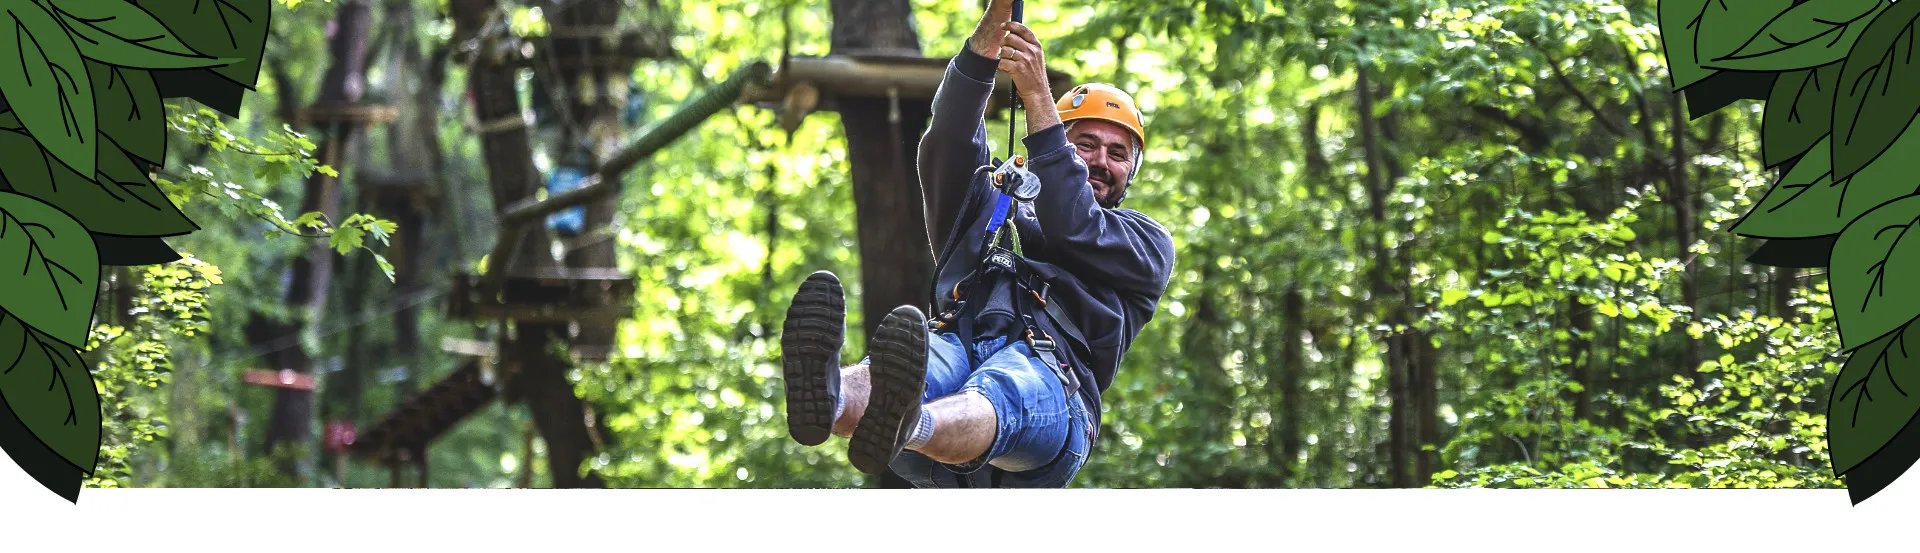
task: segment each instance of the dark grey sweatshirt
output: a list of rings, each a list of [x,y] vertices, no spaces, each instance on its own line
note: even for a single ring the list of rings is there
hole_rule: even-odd
[[[1066,347],[1060,349],[1083,384],[1081,388],[1097,429],[1101,418],[1101,393],[1110,386],[1126,351],[1153,314],[1168,284],[1175,259],[1171,235],[1151,218],[1134,210],[1101,208],[1088,184],[1088,168],[1067,139],[1064,125],[1055,125],[1023,138],[1029,169],[1042,181],[1042,192],[1033,203],[1016,210],[1015,221],[1024,253],[1035,273],[1051,284],[1051,299],[1084,335],[1085,343],[1073,340],[1042,312],[1033,313],[1045,331]],[[917,169],[926,194],[929,231],[934,244],[939,245],[934,292],[936,309],[947,310],[955,285],[980,265],[979,255],[999,196],[984,173],[976,177],[976,169],[992,161],[983,117],[993,90],[997,61],[964,48],[950,63],[932,106],[932,118],[920,145]],[[1019,331],[1011,319],[984,316],[975,336],[1009,336]],[[1005,297],[988,302],[988,312],[1005,309]]]

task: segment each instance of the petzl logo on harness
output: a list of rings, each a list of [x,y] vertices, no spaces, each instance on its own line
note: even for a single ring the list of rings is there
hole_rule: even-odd
[[[1014,268],[1014,254],[1007,250],[998,247],[994,247],[988,256],[987,261],[992,264],[1010,270]]]

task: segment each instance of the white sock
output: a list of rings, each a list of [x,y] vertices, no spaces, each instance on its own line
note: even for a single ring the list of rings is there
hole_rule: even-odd
[[[843,394],[836,394],[832,420],[835,424],[842,415],[845,407],[845,399]]]
[[[935,428],[935,422],[930,412],[922,406],[918,424],[906,443],[905,448],[911,450],[915,450],[926,445],[933,435]]]

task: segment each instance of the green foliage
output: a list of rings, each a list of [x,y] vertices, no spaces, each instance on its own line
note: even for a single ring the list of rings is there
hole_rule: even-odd
[[[1762,145],[1765,164],[1770,167],[1778,166],[1817,147],[1818,142],[1831,136],[1828,130],[1832,128],[1834,102],[1842,64],[1835,63],[1813,68],[1786,72],[1779,75],[1770,93],[1767,104],[1783,107],[1766,111],[1763,124]],[[1819,155],[1830,162],[1830,151],[1820,151]]]
[[[1424,0],[1353,5],[1334,2],[1108,2],[1072,0],[1027,6],[1055,69],[1136,91],[1156,136],[1129,203],[1171,230],[1181,252],[1172,285],[1106,395],[1106,429],[1077,487],[1374,487],[1394,485],[1396,460],[1418,485],[1457,487],[1832,487],[1823,415],[1842,347],[1831,331],[1837,313],[1823,288],[1779,308],[1770,296],[1807,280],[1741,261],[1756,243],[1719,230],[1763,237],[1832,237],[1869,210],[1916,190],[1884,184],[1910,173],[1902,139],[1852,177],[1835,178],[1833,139],[1849,52],[1887,2],[1803,2]],[[794,283],[818,268],[842,274],[856,315],[862,299],[847,137],[832,111],[815,113],[789,136],[771,111],[744,106],[716,117],[628,174],[610,235],[638,290],[609,362],[577,364],[567,375],[587,404],[600,449],[583,466],[616,487],[845,487],[872,483],[847,466],[842,447],[800,448],[784,435],[775,332]],[[166,124],[189,142],[155,184],[209,227],[174,242],[227,270],[221,293],[203,301],[217,339],[167,341],[177,374],[171,398],[103,392],[106,404],[162,431],[108,426],[108,436],[162,436],[172,447],[106,448],[103,465],[132,467],[114,485],[198,486],[302,485],[253,451],[272,392],[238,385],[236,373],[257,356],[236,323],[255,313],[281,316],[284,260],[314,243],[259,236],[325,238],[333,254],[369,250],[397,229],[373,216],[282,212],[316,171],[315,146],[264,106],[300,104],[326,64],[290,63],[282,78],[263,79],[246,117],[224,122],[211,111],[174,106]],[[674,0],[660,3],[682,59],[641,62],[634,74],[651,120],[736,67],[782,53],[789,10],[794,55],[825,55],[833,21],[826,3]],[[504,486],[549,483],[543,442],[521,443],[530,421],[522,405],[494,405],[456,427],[432,448],[433,486]],[[427,288],[456,267],[475,267],[491,242],[484,150],[460,108],[440,112],[448,199],[428,243]],[[297,338],[317,360],[324,388],[350,373],[324,367],[396,340],[381,310],[404,299],[373,292],[323,305],[322,324]],[[1675,130],[1667,82],[1682,87],[1731,70],[1781,72],[1765,112],[1748,106]],[[454,364],[448,355],[354,367],[367,386],[357,416],[363,426]],[[1412,345],[1436,383],[1431,432],[1397,454],[1387,446],[1409,397],[1395,385],[1395,362]],[[926,57],[952,56],[979,14],[967,3],[915,2],[913,19]],[[288,1],[270,49],[285,59],[322,59],[327,4]],[[1859,459],[1890,414],[1836,433],[1836,459]],[[153,144],[106,121],[144,108],[101,107],[101,134],[143,160]],[[502,25],[525,37],[551,30],[531,3],[509,3]],[[441,320],[424,308],[422,342],[503,329]],[[403,97],[418,76],[376,64],[370,96]],[[1873,414],[1904,408],[1881,393],[1895,357],[1860,377],[1877,401],[1857,404]],[[349,460],[345,480],[320,485],[387,486],[386,468]],[[368,129],[369,159],[398,157],[389,128]],[[460,103],[467,75],[453,63],[439,107]],[[445,20],[416,25],[430,49],[450,46]],[[1355,88],[1362,63],[1375,90],[1372,113],[1361,113]],[[863,354],[865,321],[850,320],[846,362]],[[156,11],[187,47],[226,58],[199,39]],[[1799,162],[1762,200],[1764,169]],[[146,347],[128,330],[98,355]],[[1698,205],[1685,241],[1673,209]],[[1696,339],[1706,362],[1687,367],[1682,353]],[[1689,198],[1670,198],[1676,172],[1693,187]],[[1280,315],[1297,292],[1299,321]],[[988,125],[997,150],[1005,122]],[[342,200],[361,200],[351,177]],[[1676,135],[1688,157],[1671,160]]]
[[[1908,371],[1906,355],[1887,355],[1890,345],[1904,338],[1895,334],[1920,315],[1916,300],[1896,285],[1911,268],[1916,253],[1900,246],[1901,238],[1920,213],[1911,200],[1912,139],[1906,133],[1920,107],[1912,51],[1920,9],[1910,3],[1849,1],[1799,3],[1772,20],[1758,36],[1747,20],[1777,11],[1744,3],[1738,9],[1711,2],[1698,26],[1679,27],[1678,20],[1663,18],[1661,30],[1667,42],[1669,62],[1677,66],[1717,67],[1697,59],[1701,52],[1673,48],[1689,40],[1698,45],[1748,39],[1723,68],[1778,74],[1766,99],[1765,161],[1770,166],[1807,153],[1734,231],[1777,239],[1839,235],[1831,253],[1834,317],[1844,349],[1855,353],[1845,382],[1862,393],[1850,402],[1829,402],[1829,414],[1848,423],[1833,427],[1836,451],[1843,452],[1833,468],[1842,475],[1876,453],[1914,414],[1902,405],[1889,409],[1861,404],[1875,373],[1894,374]],[[1855,475],[1856,503],[1875,493],[1898,474],[1877,470]],[[1661,7],[1663,14],[1693,5],[1691,1]],[[1915,459],[1892,459],[1903,472]],[[1740,16],[1712,18],[1716,10]],[[1838,81],[1828,92],[1828,73]],[[1831,111],[1819,106],[1831,97]],[[1756,54],[1741,62],[1742,52]]]
[[[1920,190],[1920,186],[1890,186],[1879,184],[1912,170],[1916,155],[1920,155],[1920,133],[1916,133],[1896,142],[1886,162],[1878,163],[1845,180],[1835,181],[1828,147],[1830,137],[1820,139],[1793,167],[1752,211],[1732,229],[1735,233],[1758,238],[1805,238],[1837,235],[1859,217],[1889,202]]]
[[[1909,324],[1864,346],[1848,360],[1834,385],[1832,424],[1833,469],[1837,473],[1844,473],[1875,453],[1892,439],[1920,410],[1920,401],[1900,387],[1899,379],[1905,377],[1904,368],[1914,364],[1910,350],[1920,349],[1909,344]]]
[[[165,114],[157,86],[150,72],[90,61],[87,65],[95,88],[95,96],[101,135],[129,153],[150,163],[160,163],[165,161],[167,139],[166,126],[161,120]]]
[[[1920,97],[1911,93],[1920,87],[1920,61],[1916,61],[1914,47],[1916,24],[1920,24],[1920,7],[1913,4],[1886,3],[1887,8],[1867,26],[1844,63],[1833,110],[1833,169],[1836,180],[1849,178],[1877,159],[1906,128],[1920,109]]]
[[[1911,196],[1876,207],[1848,225],[1836,241],[1832,264],[1833,297],[1843,344],[1848,350],[1856,349],[1876,338],[1886,335],[1920,315],[1920,296],[1909,296],[1915,289],[1899,285],[1920,272],[1920,252],[1913,241],[1903,241],[1904,236],[1920,219],[1920,196]]]
[[[1822,66],[1842,59],[1871,28],[1868,22],[1892,3],[1878,0],[1837,0],[1833,1],[1795,3],[1788,1],[1746,2],[1736,5],[1711,0],[1698,26],[1703,29],[1714,29],[1713,33],[1696,32],[1697,52],[1706,57],[1704,66],[1716,69],[1740,71],[1788,71]],[[1736,42],[1739,46],[1727,48]]]
[[[168,174],[156,180],[174,201],[186,205],[195,200],[214,200],[216,209],[229,216],[253,218],[271,224],[260,233],[264,237],[289,236],[326,239],[329,247],[342,255],[361,248],[375,258],[389,279],[393,278],[391,264],[365,240],[369,235],[383,247],[397,227],[395,222],[365,214],[352,214],[335,226],[321,212],[308,212],[289,220],[279,203],[252,189],[233,181],[220,180],[223,175],[249,175],[261,182],[279,182],[291,178],[310,178],[316,172],[337,178],[339,173],[312,157],[315,144],[289,127],[256,140],[236,134],[211,110],[203,108],[191,113],[176,109],[167,116],[172,130],[193,144],[207,147],[214,155],[230,152],[238,156],[211,156],[212,167],[189,165],[185,174]]]
[[[244,87],[251,88],[256,84],[272,15],[273,0],[219,0],[209,2],[145,1],[139,6],[158,19],[188,48],[204,57],[232,60],[211,69],[218,75]]]
[[[189,69],[222,66],[239,60],[231,58],[222,59],[203,55],[184,44],[164,25],[144,8],[125,0],[42,0],[59,19],[61,24],[72,36],[82,55],[92,60],[117,66],[151,69]],[[216,6],[227,2],[215,2]]]
[[[6,368],[0,370],[0,389],[14,413],[41,442],[77,467],[90,470],[96,460],[100,435],[100,400],[75,348],[35,329],[10,313],[0,314],[0,354],[8,354]]]
[[[0,52],[17,52],[0,62],[0,91],[28,130],[58,160],[77,173],[88,176],[95,172],[96,115],[93,84],[76,42],[47,8],[36,0],[6,0],[0,3],[0,13],[13,23],[11,32],[0,33]]]
[[[0,305],[8,315],[44,335],[74,347],[84,342],[98,290],[100,268],[94,246],[85,228],[58,209],[32,197],[12,192],[0,192],[0,257],[20,266],[21,271],[0,271],[0,288],[10,291]]]
[[[207,306],[209,292],[222,282],[219,269],[190,256],[172,264],[150,266],[138,272],[139,283],[126,282],[124,292],[132,295],[135,315],[129,327],[103,323],[94,327],[87,349],[98,358],[93,364],[93,381],[98,385],[103,411],[101,462],[87,484],[91,487],[127,487],[133,485],[135,455],[169,437],[170,426],[165,415],[167,397],[162,387],[170,382],[176,359],[184,350],[175,346],[203,340],[210,329]]]
[[[0,115],[0,145],[13,156],[13,162],[5,164],[0,170],[14,190],[42,200],[74,217],[91,232],[121,236],[173,236],[198,229],[153,182],[131,157],[111,140],[99,140],[98,172],[90,176],[77,173],[57,162],[28,135],[11,114]]]
[[[1786,488],[1837,487],[1839,482],[1827,468],[1826,417],[1805,411],[1827,386],[1827,378],[1836,373],[1838,348],[1832,333],[1825,330],[1832,313],[1817,294],[1801,294],[1809,306],[1800,310],[1811,322],[1787,324],[1783,319],[1744,313],[1734,317],[1719,315],[1702,322],[1702,336],[1732,350],[1748,349],[1743,360],[1730,353],[1702,365],[1702,383],[1679,377],[1659,388],[1661,407],[1641,399],[1627,401],[1626,426],[1604,430],[1582,421],[1569,425],[1518,425],[1513,418],[1541,410],[1527,401],[1558,403],[1556,394],[1529,394],[1522,390],[1497,392],[1494,405],[1505,406],[1506,414],[1493,409],[1469,412],[1466,421],[1485,420],[1486,424],[1463,423],[1463,430],[1444,450],[1456,468],[1435,474],[1434,484],[1441,487],[1658,488]],[[1522,461],[1483,463],[1486,454],[1508,443],[1532,446]]]
[[[182,278],[215,279],[217,270],[193,260],[147,272],[148,299],[159,303],[139,308],[140,313],[178,315],[132,326],[94,325],[103,261],[125,265],[126,248],[173,253],[158,237],[187,234],[198,228],[179,208],[189,200],[225,191],[218,204],[291,228],[276,204],[195,164],[187,178],[154,179],[166,160],[169,125],[209,151],[239,150],[260,158],[254,176],[266,179],[333,171],[310,158],[311,144],[291,132],[273,138],[294,148],[281,152],[259,152],[205,110],[167,118],[153,70],[209,70],[243,89],[254,87],[273,3],[266,0],[134,3],[124,0],[3,0],[0,12],[13,25],[0,41],[0,90],[6,108],[0,116],[0,262],[23,268],[0,277],[0,353],[12,351],[0,391],[38,443],[1,443],[17,458],[24,448],[51,449],[96,485],[125,485],[133,441],[151,441],[162,422],[124,393],[129,385],[157,387],[169,363],[169,340],[192,339],[204,323],[204,285],[184,284]],[[383,244],[396,227],[392,222],[357,214],[339,226],[313,224],[339,253],[366,247],[368,235]],[[182,73],[167,73],[176,95],[224,105],[231,100],[198,84],[181,88]],[[66,495],[68,473],[58,467],[27,466],[43,483]],[[83,357],[81,347],[110,348],[97,363]],[[375,258],[392,279],[392,267],[376,254]],[[95,371],[117,381],[96,384]],[[107,472],[96,472],[104,450]]]

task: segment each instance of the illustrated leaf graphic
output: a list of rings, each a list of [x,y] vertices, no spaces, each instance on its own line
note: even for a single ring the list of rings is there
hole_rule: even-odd
[[[11,406],[5,406],[5,395],[0,393],[0,449],[25,472],[50,491],[63,498],[76,503],[82,485],[86,478],[86,474],[46,445],[14,414]],[[0,339],[0,351],[15,351],[26,338],[22,336],[14,340]]]
[[[1890,4],[1885,0],[1823,0],[1801,3],[1773,16],[1732,50],[1711,49],[1714,54],[1701,64],[1705,67],[1715,69],[1773,72],[1812,68],[1836,62],[1846,57],[1871,20]],[[1731,11],[1740,13],[1742,24],[1752,17],[1769,14],[1775,4],[1727,0],[1713,1],[1736,7]]]
[[[101,442],[102,420],[100,401],[91,373],[81,358],[77,349],[36,330],[9,313],[0,312],[0,390],[13,414],[43,443],[68,462],[85,473],[91,474],[96,465]]]
[[[209,70],[250,90],[256,84],[268,32],[273,0],[140,0],[137,4],[155,17],[192,49],[208,56],[238,60]]]
[[[1820,138],[1771,190],[1732,229],[1734,233],[1755,238],[1789,239],[1831,236],[1840,233],[1849,223],[1870,210],[1897,198],[1920,192],[1920,130],[1902,133],[1885,155],[1849,179],[1834,182],[1831,167],[1829,137]]]
[[[1828,412],[1828,436],[1834,473],[1841,476],[1884,448],[1920,411],[1920,329],[1915,329],[1910,322],[1891,334],[1876,339],[1852,354],[1835,380]]]
[[[150,72],[138,69],[118,67],[91,61],[87,64],[95,90],[97,120],[100,133],[118,144],[128,152],[150,163],[159,164],[164,162],[168,135],[163,102]]]
[[[76,348],[83,346],[89,331],[98,290],[101,270],[95,244],[82,226],[60,210],[39,200],[13,192],[0,191],[0,291],[0,308],[34,329]]]
[[[1916,22],[1920,22],[1920,2],[1899,2],[1893,4],[1867,27],[1843,66],[1833,114],[1833,167],[1836,179],[1845,179],[1857,172],[1883,153],[1920,110],[1920,60],[1915,60]]]
[[[122,236],[171,236],[189,233],[198,229],[147,176],[130,156],[109,139],[99,139],[99,171],[90,179],[52,161],[20,130],[10,114],[0,114],[0,174],[16,192],[41,200],[69,214],[89,232]],[[5,269],[6,259],[0,259],[0,271]]]
[[[1694,35],[1694,55],[1704,69],[1719,69],[1714,66],[1715,61],[1739,50],[1764,30],[1769,23],[1793,7],[1793,0],[1708,0],[1699,9],[1690,25]]]
[[[1848,225],[1840,234],[1835,245],[1829,273],[1832,300],[1843,348],[1850,351],[1890,333],[1920,315],[1920,288],[1910,285],[1920,274],[1920,229],[1913,228],[1920,219],[1920,196],[1907,196],[1876,207]]]
[[[17,56],[0,56],[0,91],[33,136],[60,161],[81,174],[92,174],[95,170],[95,147],[96,129],[93,90],[89,75],[77,46],[54,16],[32,0],[0,0],[0,42],[0,52],[18,52]]]
[[[1835,90],[1842,67],[1838,62],[1814,68],[1797,70],[1784,73],[1777,79],[1765,104],[1761,144],[1765,167],[1776,167],[1794,157],[1808,152],[1819,141],[1831,132]]]
[[[182,69],[212,67],[226,64],[238,60],[211,57],[197,52],[176,38],[168,28],[142,8],[125,0],[45,0],[55,11],[63,25],[71,32],[82,56],[117,66],[148,69]]]
[[[1682,89],[1704,80],[1716,72],[1701,66],[1702,57],[1697,55],[1695,38],[1704,12],[1715,0],[1658,0],[1659,23],[1667,62],[1674,89]]]

